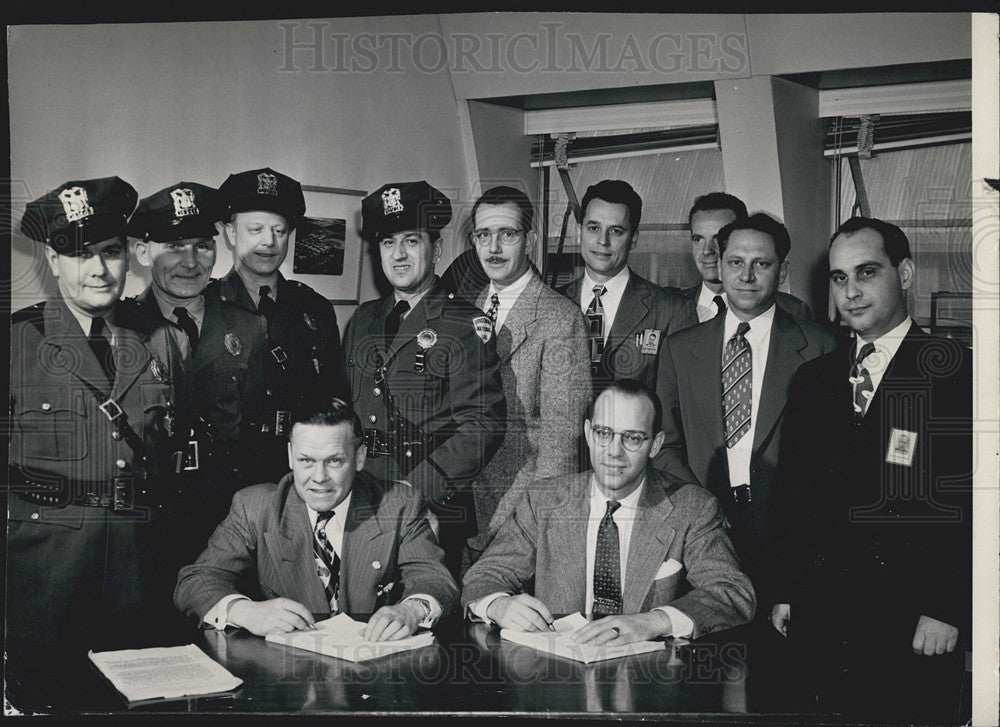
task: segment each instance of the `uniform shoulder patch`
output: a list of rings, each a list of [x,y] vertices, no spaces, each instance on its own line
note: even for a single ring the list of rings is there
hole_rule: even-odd
[[[492,321],[486,315],[475,317],[472,322],[476,333],[484,343],[488,343],[492,336],[493,330]]]

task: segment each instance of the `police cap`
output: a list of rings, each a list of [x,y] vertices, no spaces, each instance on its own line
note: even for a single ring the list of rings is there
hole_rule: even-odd
[[[222,218],[223,212],[222,197],[218,190],[198,183],[180,182],[141,200],[127,227],[127,234],[140,239],[161,242],[198,238],[212,238],[218,233],[214,223]]]
[[[294,227],[305,213],[305,201],[300,182],[269,168],[263,168],[231,174],[219,188],[226,201],[226,213],[230,215],[238,212],[251,211],[266,211],[278,213],[283,216],[288,224]]]
[[[46,243],[62,254],[81,250],[88,243],[101,241],[124,234],[128,218],[136,206],[137,192],[131,185],[116,176],[94,179],[69,181],[28,204],[20,225],[21,233],[34,240]]]
[[[415,229],[426,230],[432,239],[451,221],[451,203],[445,195],[424,181],[387,184],[362,200],[362,236],[369,240],[377,240],[400,231]]]

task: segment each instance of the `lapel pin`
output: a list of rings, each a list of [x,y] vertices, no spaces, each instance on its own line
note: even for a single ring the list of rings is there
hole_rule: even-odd
[[[372,562],[372,565],[373,569],[377,570],[381,569],[382,565],[380,561],[376,560]]]

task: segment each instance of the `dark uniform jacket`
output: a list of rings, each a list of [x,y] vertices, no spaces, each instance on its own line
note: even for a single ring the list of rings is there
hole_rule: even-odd
[[[268,480],[277,480],[288,471],[286,448],[289,413],[302,401],[317,401],[334,397],[346,398],[348,388],[342,378],[342,353],[340,335],[334,305],[307,285],[286,279],[278,274],[275,312],[267,331],[268,337],[263,365],[264,411],[261,423],[262,443],[267,451],[266,471],[261,474]],[[217,296],[256,315],[257,309],[242,280],[234,269],[220,280],[212,281],[206,290],[206,296]]]
[[[925,615],[959,628],[958,660],[971,633],[971,556],[972,386],[970,352],[953,340],[928,336],[913,324],[885,373],[860,424],[854,422],[852,388],[848,380],[855,352],[854,343],[802,365],[791,384],[782,438],[781,457],[772,500],[772,556],[776,565],[775,602],[790,604],[789,643],[810,656],[802,664],[820,690],[836,701],[874,689],[873,703],[894,703],[888,688],[898,684],[895,703],[909,703],[928,695],[908,676],[942,663],[942,657],[914,657],[910,647],[919,616]],[[889,447],[893,429],[907,434],[913,463],[904,465]],[[929,691],[948,690],[941,682]]]
[[[420,447],[397,450],[396,456],[369,457],[364,468],[381,479],[406,479],[431,503],[432,509],[448,501],[457,491],[468,493],[471,484],[499,447],[504,435],[505,400],[500,379],[495,341],[489,319],[478,309],[446,292],[438,281],[403,320],[392,345],[385,344],[384,321],[395,304],[393,295],[361,305],[352,317],[345,334],[346,376],[350,383],[353,404],[365,427],[389,434],[405,419],[423,434],[427,444],[421,456]],[[387,406],[387,396],[392,396],[393,407]]]
[[[107,381],[81,327],[60,296],[13,314],[11,332],[11,386],[10,493],[8,498],[7,633],[19,637],[46,641],[58,639],[72,622],[85,629],[88,621],[115,611],[140,607],[144,596],[142,552],[137,532],[149,519],[150,511],[114,512],[111,508],[66,504],[68,497],[108,500],[116,481],[126,489],[131,485],[142,507],[158,494],[146,491],[156,483],[150,480],[171,462],[174,397],[172,361],[161,353],[169,344],[120,326],[117,312],[110,321],[115,331],[116,376],[110,395],[125,414],[149,458],[143,463],[99,406],[107,397]],[[65,485],[60,491],[39,497],[46,486]],[[21,496],[25,490],[35,493],[35,503]]]
[[[599,370],[592,380],[596,396],[611,382],[627,378],[637,379],[650,388],[655,388],[658,357],[667,336],[697,324],[698,320],[694,304],[675,291],[663,288],[630,271],[627,284],[606,342]],[[644,353],[636,335],[644,333],[648,328],[658,331],[659,338],[655,352]],[[559,290],[579,306],[581,298],[580,286],[583,280],[582,276]]]

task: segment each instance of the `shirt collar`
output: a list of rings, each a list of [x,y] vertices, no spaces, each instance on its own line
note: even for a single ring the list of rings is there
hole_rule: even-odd
[[[646,483],[646,478],[644,474],[641,484],[629,495],[618,500],[619,503],[624,507],[635,509],[637,508]],[[599,488],[596,481],[596,475],[592,473],[591,478],[590,498],[592,502],[598,502],[604,509],[604,503],[611,498],[607,497]]]
[[[203,313],[205,305],[205,300],[203,295],[199,295],[198,297],[185,303],[182,307],[186,308],[192,317],[200,319]],[[157,289],[153,286],[153,296],[163,316],[168,319],[175,319],[173,311],[176,306],[162,299]]]
[[[412,311],[429,292],[434,288],[437,283],[436,279],[433,284],[416,296],[406,299],[409,304],[409,308],[407,312]],[[399,302],[405,299],[400,297],[395,290],[393,292],[394,304]]]
[[[748,322],[750,326],[750,330],[748,334],[753,339],[758,340],[770,331],[775,314],[776,306],[773,302],[771,307]],[[725,316],[724,340],[727,340],[734,335],[739,325],[740,321],[733,312],[731,307],[728,307]]]
[[[346,517],[353,494],[353,488],[347,495],[344,500],[335,507],[333,511],[336,517],[338,517],[342,527],[346,521]],[[318,512],[306,505],[311,527],[314,530],[318,517]]]
[[[630,277],[630,269],[627,264],[620,272],[603,284],[605,287],[605,291],[617,296],[622,295]],[[583,285],[581,293],[589,299],[595,286],[599,284],[590,277],[589,273],[585,267],[583,278]]]
[[[529,266],[522,276],[502,290],[498,290],[491,279],[489,286],[488,298],[496,294],[502,304],[507,302],[513,303],[524,289],[530,280],[533,272]]]
[[[93,319],[97,316],[88,316],[78,311],[67,304],[66,307],[78,322],[82,329],[85,336],[89,337]],[[114,315],[114,308],[111,313],[104,317],[105,323],[109,328],[109,333],[113,334],[112,327]]]
[[[697,305],[705,308],[709,308],[714,305],[714,298],[717,296],[721,296],[725,300],[725,294],[723,290],[718,293],[714,293],[702,280],[697,301]]]
[[[912,325],[912,320],[908,315],[900,324],[878,338],[872,341],[867,341],[859,335],[856,336],[855,358],[865,344],[870,342],[874,344],[876,348],[886,353],[887,362],[891,361],[909,330]]]

